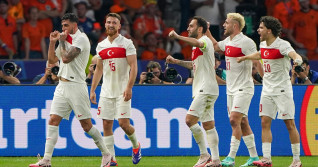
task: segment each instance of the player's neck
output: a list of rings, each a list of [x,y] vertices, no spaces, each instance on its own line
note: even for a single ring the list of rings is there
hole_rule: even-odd
[[[230,36],[230,40],[232,40],[236,35],[240,34],[240,31],[235,31],[237,32],[233,32]]]
[[[202,34],[198,34],[197,38],[195,39],[199,39],[204,35]]]
[[[269,46],[275,41],[277,37],[273,36],[270,36],[267,40],[266,38],[266,42],[267,46]]]
[[[108,39],[111,43],[115,40],[114,39],[118,37],[120,35],[117,33],[113,35],[109,35],[108,38]]]

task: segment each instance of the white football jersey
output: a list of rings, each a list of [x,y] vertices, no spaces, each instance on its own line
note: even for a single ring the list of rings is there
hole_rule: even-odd
[[[260,42],[260,50],[263,61],[264,76],[263,77],[263,87],[262,94],[267,95],[278,95],[286,93],[292,93],[292,87],[290,79],[289,72],[291,70],[291,66],[290,57],[287,55],[291,52],[294,51],[289,42],[284,40],[278,37],[270,46],[267,46],[266,41]]]
[[[66,39],[65,44],[66,48],[66,52],[70,50],[71,46],[73,46],[80,49],[81,50],[80,54],[76,57],[70,62],[66,64],[63,63],[60,48],[61,46],[60,43],[55,51],[56,56],[59,58],[60,62],[60,67],[59,71],[58,76],[74,82],[81,83],[85,83],[86,75],[85,71],[88,61],[90,53],[90,43],[88,38],[85,33],[83,33],[79,30],[77,30],[75,34],[70,34]]]
[[[219,95],[219,90],[218,85],[216,80],[216,76],[215,69],[214,70],[215,63],[214,48],[212,42],[208,37],[204,35],[198,40],[204,43],[204,48],[193,47],[192,54],[192,59],[194,75],[192,91],[193,97],[194,97],[198,94],[200,94]]]
[[[103,82],[100,95],[102,97],[112,98],[116,98],[123,94],[127,86],[129,79],[129,75],[130,67],[128,63],[126,58],[127,56],[136,55],[136,49],[131,40],[126,38],[121,35],[119,35],[111,44],[108,37],[99,43],[96,49],[96,52],[99,58],[103,60]]]
[[[256,45],[254,41],[242,33],[235,36],[232,40],[228,37],[222,41],[218,42],[220,49],[225,52],[226,68],[226,77],[227,95],[234,95],[239,93],[243,93],[254,94],[254,85],[252,75],[252,68],[253,64],[251,60],[244,61],[240,63],[237,63],[237,57],[240,57],[252,54],[257,52]]]

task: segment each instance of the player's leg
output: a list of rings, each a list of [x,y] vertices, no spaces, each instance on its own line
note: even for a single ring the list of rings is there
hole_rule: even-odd
[[[103,140],[112,157],[111,164],[110,166],[118,166],[115,154],[114,144],[113,127],[113,120],[109,120],[103,119],[103,131],[104,133]]]
[[[123,130],[127,136],[130,140],[132,144],[132,161],[134,164],[138,164],[141,159],[141,148],[140,144],[137,139],[135,131],[135,128],[130,124],[131,112],[131,100],[125,102],[123,96],[120,97],[116,98],[116,108],[117,108],[115,117],[118,118],[119,125]]]
[[[77,84],[71,83],[66,91],[67,91],[69,104],[72,108],[77,119],[79,120],[82,127],[85,132],[92,137],[96,145],[100,150],[102,154],[102,159],[101,166],[108,166],[110,165],[111,157],[109,150],[107,149],[102,136],[99,130],[94,126],[93,125],[91,119],[92,118],[91,113],[90,101],[88,95],[87,85],[85,84]]]
[[[256,148],[254,135],[248,121],[248,119],[247,117],[243,117],[242,120],[241,125],[243,138],[244,142],[248,149],[250,157],[245,164],[241,165],[241,167],[250,166],[254,165],[253,164],[253,161],[258,161],[259,159]]]
[[[294,119],[289,119],[291,120],[284,120],[284,121],[289,133],[289,137],[291,142],[291,146],[293,155],[293,161],[290,167],[300,167],[301,163],[300,158],[300,139],[298,131],[295,125],[295,123]]]
[[[71,106],[66,102],[64,97],[62,93],[64,89],[68,89],[63,84],[59,84],[56,88],[51,106],[49,123],[48,123],[46,140],[44,157],[41,161],[40,157],[38,162],[35,164],[30,164],[30,167],[36,167],[51,166],[51,160],[55,145],[56,145],[58,139],[59,129],[59,125],[62,119],[63,118],[68,119],[71,111]]]
[[[202,95],[198,94],[193,100],[186,116],[186,123],[187,125],[190,129],[197,144],[198,144],[200,151],[200,158],[196,164],[193,166],[198,167],[202,167],[206,165],[211,159],[211,157],[207,150],[206,143],[205,143],[203,131],[198,123],[200,117],[204,111],[206,107],[207,95]]]
[[[272,166],[271,155],[271,147],[272,139],[271,126],[272,120],[276,118],[277,112],[277,106],[272,96],[267,96],[262,94],[261,97],[260,103],[259,116],[261,117],[262,135],[262,147],[263,157],[261,160],[252,162],[254,165],[263,166]]]
[[[219,141],[219,137],[217,131],[215,127],[214,114],[214,105],[216,100],[218,96],[216,96],[208,95],[207,98],[205,106],[206,106],[204,111],[198,120],[202,122],[202,125],[206,133],[206,136],[207,140],[211,153],[212,157],[212,161],[205,166],[211,167],[209,166],[214,167],[221,166],[221,162],[219,156],[219,146],[218,148]]]

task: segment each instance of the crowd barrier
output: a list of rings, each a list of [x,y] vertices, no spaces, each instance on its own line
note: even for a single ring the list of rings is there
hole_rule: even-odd
[[[191,86],[187,85],[156,86],[152,85],[147,86],[137,85],[133,89],[132,112],[132,117],[131,121],[135,128],[138,139],[142,146],[142,152],[144,156],[182,156],[199,155],[199,150],[190,131],[185,123],[185,116],[188,108],[192,100],[191,95]],[[38,153],[43,154],[45,145],[47,124],[55,86],[37,86],[28,85],[24,86],[0,86],[1,97],[0,98],[0,156],[36,156]],[[295,121],[301,135],[301,155],[318,155],[318,86],[294,86],[294,97],[296,109]],[[54,151],[54,156],[99,156],[100,152],[95,145],[93,141],[82,129],[78,121],[74,116],[72,111],[69,121],[63,120],[59,130],[59,138]],[[220,155],[225,156],[229,152],[231,133],[231,128],[228,119],[226,101],[225,86],[220,86],[220,95],[215,104],[215,113],[216,127],[220,138],[219,143]],[[287,130],[282,120],[274,120],[272,126],[273,137],[272,150],[272,155],[277,156],[291,156],[291,148]],[[261,90],[262,86],[255,86],[255,93],[250,106],[249,115],[249,119],[251,127],[255,135],[256,145],[259,154],[262,155],[261,150],[261,121],[258,115]],[[114,127],[115,147],[117,156],[131,156],[131,144],[115,120]],[[102,121],[96,118],[97,109],[97,105],[92,105],[91,110],[93,117],[93,123],[102,134]],[[248,155],[248,151],[242,141],[237,155]],[[96,92],[100,92],[100,87],[98,87]]]

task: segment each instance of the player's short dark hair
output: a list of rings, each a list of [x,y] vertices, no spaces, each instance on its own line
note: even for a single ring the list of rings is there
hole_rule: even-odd
[[[277,18],[270,16],[263,16],[262,18],[261,16],[260,22],[263,22],[264,26],[268,29],[271,29],[273,35],[276,37],[280,36],[282,30],[282,26],[280,22]]]
[[[121,20],[121,16],[119,14],[115,13],[110,13],[106,15],[105,20],[109,17],[114,17],[118,19],[120,22]]]
[[[197,23],[198,27],[202,27],[203,29],[203,33],[202,31],[203,34],[206,33],[207,29],[207,22],[204,18],[199,16],[195,16],[193,19],[197,20]]]
[[[77,16],[73,13],[67,13],[61,18],[62,22],[64,20],[69,20],[69,21],[74,23],[78,23],[79,20]]]

